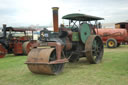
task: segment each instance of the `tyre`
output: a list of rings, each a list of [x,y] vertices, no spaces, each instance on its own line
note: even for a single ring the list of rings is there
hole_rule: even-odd
[[[117,46],[117,40],[112,38],[111,38],[107,40],[106,45],[108,48],[116,48]]]

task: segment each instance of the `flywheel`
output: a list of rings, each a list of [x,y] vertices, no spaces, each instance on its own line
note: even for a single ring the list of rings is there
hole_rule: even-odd
[[[101,62],[103,56],[104,50],[103,42],[102,41],[100,37],[96,35],[90,35],[85,43],[85,49],[86,53],[85,54],[89,62],[93,64],[97,64],[97,63]]]

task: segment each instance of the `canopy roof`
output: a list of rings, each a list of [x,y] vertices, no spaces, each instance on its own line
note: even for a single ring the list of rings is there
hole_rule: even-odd
[[[73,14],[69,14],[62,17],[62,19],[74,20],[81,21],[90,21],[99,20],[103,20],[104,18],[93,16],[79,13],[71,13]]]
[[[115,23],[118,24],[128,24],[128,22],[118,22],[120,23]]]
[[[37,31],[35,29],[29,28],[20,28],[22,27],[18,28],[8,27],[6,27],[6,31],[10,31],[8,30],[20,32],[31,31]]]

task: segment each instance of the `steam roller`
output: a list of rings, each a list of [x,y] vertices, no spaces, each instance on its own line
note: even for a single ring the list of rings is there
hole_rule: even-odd
[[[64,66],[66,62],[75,62],[79,61],[79,57],[80,58],[86,57],[89,62],[89,63],[94,64],[100,63],[102,59],[104,51],[103,43],[100,37],[95,34],[94,25],[95,27],[97,23],[95,23],[95,25],[91,24],[90,25],[91,21],[93,21],[102,20],[103,18],[76,13],[69,14],[62,17],[62,19],[66,19],[69,20],[69,24],[70,25],[66,26],[62,24],[58,29],[58,7],[53,7],[53,19],[54,31],[49,31],[48,29],[44,29],[40,31],[40,36],[39,41],[33,44],[32,46],[32,50],[29,52],[27,60],[25,63],[26,64],[27,64],[29,70],[34,73],[43,74],[58,74],[63,71]],[[89,20],[89,23],[86,23],[88,22]]]

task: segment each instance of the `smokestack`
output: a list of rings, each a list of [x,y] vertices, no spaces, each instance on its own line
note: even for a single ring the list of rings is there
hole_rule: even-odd
[[[6,38],[6,24],[3,24],[3,31],[2,29],[3,33],[3,37]]]
[[[58,32],[59,31],[58,26],[58,9],[60,8],[56,7],[51,8],[53,9],[53,20],[54,32]]]

